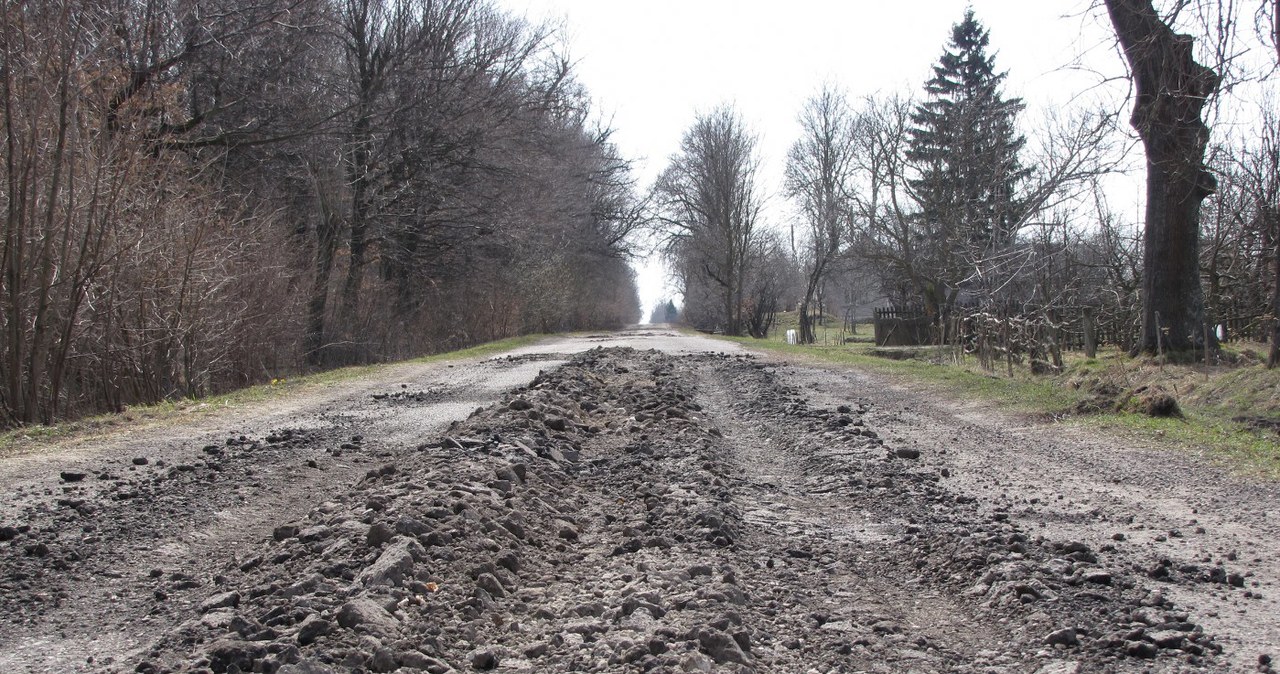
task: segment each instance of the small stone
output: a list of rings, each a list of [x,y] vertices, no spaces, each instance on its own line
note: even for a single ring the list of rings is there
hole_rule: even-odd
[[[702,650],[718,664],[732,663],[747,664],[748,658],[739,645],[731,636],[717,629],[710,627],[702,627],[697,632],[697,639]]]
[[[1070,627],[1054,630],[1046,636],[1045,643],[1051,646],[1055,645],[1072,646],[1076,645],[1078,641],[1076,630]]]
[[[523,398],[514,398],[508,405],[508,409],[515,411],[524,411],[532,408],[532,404],[527,400]]]
[[[1173,630],[1159,630],[1161,631],[1149,632],[1145,636],[1159,648],[1172,649],[1180,648],[1185,640],[1185,635],[1179,631]]]
[[[373,672],[382,673],[387,673],[392,672],[398,669],[399,665],[393,651],[384,646],[376,649],[369,663],[369,667]]]
[[[201,613],[208,613],[215,610],[225,608],[233,608],[237,607],[240,601],[241,597],[239,593],[234,591],[230,591],[211,596],[201,603],[200,608]]]
[[[1082,671],[1080,663],[1069,661],[1057,661],[1048,663],[1036,670],[1035,674],[1081,674]]]
[[[1109,572],[1096,570],[1087,572],[1081,577],[1084,582],[1103,585],[1111,585],[1113,578]]]
[[[1125,644],[1125,651],[1128,656],[1142,658],[1146,659],[1153,658],[1157,655],[1158,649],[1156,645],[1152,643],[1144,641],[1132,641]]]
[[[336,670],[312,660],[304,659],[294,664],[285,664],[278,670],[278,674],[336,674]]]
[[[425,557],[425,551],[416,540],[405,538],[386,548],[374,563],[367,567],[359,574],[358,579],[367,586],[382,585],[399,586],[407,578],[412,576],[415,565],[415,558]]]
[[[79,482],[85,479],[88,473],[73,471],[62,471],[60,474],[61,479],[66,482]]]
[[[920,455],[920,451],[918,449],[906,447],[900,447],[895,449],[894,453],[898,458],[907,459],[918,459]]]
[[[902,626],[895,622],[888,620],[882,620],[872,624],[872,632],[879,634],[898,634],[902,632]]]
[[[145,457],[136,457],[132,459],[132,464],[136,466],[141,466],[149,464],[149,459]]]
[[[562,432],[568,429],[568,421],[562,417],[556,416],[549,416],[544,422],[545,426],[550,430]]]
[[[444,672],[452,670],[444,662],[415,650],[401,652],[398,656],[397,659],[401,667],[411,670],[419,670],[431,672]]]
[[[495,560],[498,566],[504,568],[513,573],[518,573],[522,566],[518,555],[513,552],[507,552]]]
[[[697,564],[688,568],[687,572],[692,579],[700,576],[712,576],[713,570],[711,566],[704,564]]]
[[[559,538],[569,541],[577,541],[579,537],[578,531],[568,526],[564,526],[559,530],[558,535]]]
[[[231,671],[233,667],[245,672],[252,671],[255,661],[266,653],[264,645],[229,639],[223,639],[214,642],[205,648],[205,656],[209,659],[210,667],[215,671]]]
[[[714,663],[712,659],[701,653],[694,652],[686,653],[680,660],[680,671],[688,673],[710,673],[714,667]]]
[[[473,652],[469,657],[472,667],[477,670],[484,671],[495,669],[498,665],[498,659],[496,655],[492,650],[486,649],[482,649]]]
[[[366,545],[370,547],[380,547],[394,538],[395,532],[384,523],[379,522],[371,526],[366,535]]]
[[[361,625],[376,632],[391,632],[399,626],[397,620],[374,600],[364,597],[358,597],[349,601],[340,608],[336,617],[338,624],[345,629],[351,629]]]
[[[299,645],[308,645],[314,642],[319,637],[329,633],[332,628],[332,623],[316,614],[311,614],[302,622],[296,635],[296,639]]]
[[[503,598],[506,594],[505,589],[495,576],[490,573],[482,573],[476,578],[477,586],[481,589],[487,592],[494,598]]]
[[[731,634],[732,637],[744,653],[751,653],[751,642],[750,633],[745,630],[737,630]],[[658,618],[662,616],[654,616]]]

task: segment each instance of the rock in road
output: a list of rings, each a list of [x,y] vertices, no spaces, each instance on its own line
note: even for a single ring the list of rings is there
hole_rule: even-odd
[[[190,464],[137,466],[152,471],[146,498],[162,505],[186,498],[202,505],[255,479],[268,488],[281,476],[260,476],[253,467],[297,460],[303,446],[336,475],[323,492],[294,495],[295,507],[257,513],[252,535],[231,537],[185,568],[145,564],[148,540],[165,541],[169,518],[127,520],[114,545],[86,541],[102,530],[100,515],[120,509],[119,490],[73,491],[55,471],[45,501],[28,493],[26,512],[5,511],[7,539],[0,544],[6,623],[0,647],[59,629],[87,642],[86,626],[128,615],[135,642],[113,654],[13,663],[33,671],[242,672],[1042,672],[1251,671],[1277,621],[1264,566],[1218,565],[1210,548],[1193,564],[1159,547],[1113,537],[1117,505],[1103,499],[1094,526],[1050,527],[1013,505],[1021,487],[1009,474],[1000,496],[967,482],[964,441],[928,442],[920,424],[846,374],[784,365],[701,340],[695,349],[579,348],[465,417],[413,442],[385,443],[363,428],[274,432],[272,442],[236,436]],[[59,606],[82,595],[84,580],[124,562],[114,602],[74,621]],[[1236,598],[1242,620],[1232,621],[1214,601]],[[1240,636],[1252,624],[1262,640]],[[104,482],[94,469],[84,483]],[[132,447],[122,461],[145,452]]]

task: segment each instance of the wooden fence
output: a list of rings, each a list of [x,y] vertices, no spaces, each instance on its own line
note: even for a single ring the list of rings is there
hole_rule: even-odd
[[[1003,307],[990,305],[965,304],[954,306],[940,321],[928,315],[922,305],[897,305],[875,309],[873,318],[876,346],[906,346],[960,343],[973,336],[975,319],[981,317],[989,320],[1021,322],[1039,322],[1038,334],[1051,341],[1060,349],[1070,351],[1086,351],[1086,318],[1092,311],[1094,340],[1095,345],[1113,344],[1128,348],[1137,337],[1138,326],[1114,320],[1098,319],[1096,311],[1092,307],[1074,306],[1047,309],[1024,305]],[[1225,318],[1214,328],[1222,342],[1248,341],[1267,342],[1272,317],[1261,315]]]
[[[921,306],[892,306],[884,308],[875,308],[873,314],[874,338],[876,346],[906,346],[930,344],[937,340],[931,335],[934,323]]]

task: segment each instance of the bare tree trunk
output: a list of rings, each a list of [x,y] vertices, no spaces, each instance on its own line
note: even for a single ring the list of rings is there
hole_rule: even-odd
[[[307,363],[314,366],[324,366],[325,329],[328,293],[336,248],[336,235],[329,216],[324,216],[319,226],[325,231],[318,231],[314,275],[311,293],[307,308],[308,318],[307,330],[304,339],[304,346]]]
[[[1137,100],[1130,121],[1144,143],[1147,159],[1147,200],[1145,217],[1142,294],[1143,302],[1141,335],[1133,351],[1155,353],[1163,344],[1174,352],[1217,347],[1213,336],[1203,345],[1205,316],[1198,264],[1200,204],[1216,189],[1216,178],[1204,168],[1204,157],[1210,131],[1200,117],[1207,100],[1217,89],[1221,77],[1211,69],[1193,61],[1192,37],[1175,34],[1158,16],[1150,0],[1105,0],[1109,15],[1132,71]],[[1169,331],[1165,337],[1159,334],[1162,324]]]
[[[1275,368],[1280,362],[1280,232],[1275,232],[1274,228],[1280,224],[1280,217],[1276,217],[1276,221],[1272,223],[1269,229],[1273,238],[1273,267],[1274,273],[1271,299],[1272,319],[1272,326],[1267,364],[1268,369]]]
[[[369,221],[372,209],[368,200],[370,165],[367,144],[371,142],[370,123],[365,115],[356,124],[355,143],[349,168],[349,178],[352,189],[350,212],[349,245],[349,262],[342,297],[343,314],[348,321],[354,321],[356,308],[358,304],[361,278],[365,264]]]
[[[1083,324],[1083,330],[1084,350],[1087,358],[1096,358],[1097,352],[1097,338],[1095,317],[1091,308],[1086,307],[1083,312],[1082,320]]]
[[[325,363],[325,329],[328,294],[338,237],[339,216],[330,202],[326,188],[312,168],[310,177],[316,197],[319,214],[315,230],[316,238],[312,287],[307,306],[307,326],[304,335],[304,356],[308,365],[322,367]]]

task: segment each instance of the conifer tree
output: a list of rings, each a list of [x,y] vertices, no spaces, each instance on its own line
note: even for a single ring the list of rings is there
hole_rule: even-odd
[[[919,288],[926,307],[935,312],[953,303],[960,286],[973,277],[975,268],[1011,245],[1023,214],[1017,195],[1019,185],[1031,172],[1020,164],[1018,155],[1026,140],[1015,129],[1016,117],[1024,106],[1020,98],[1004,99],[1000,90],[1007,73],[996,72],[994,56],[987,53],[989,34],[968,10],[962,22],[953,26],[951,39],[925,87],[927,98],[914,108],[907,156],[919,173],[909,184],[920,208],[916,225],[923,253],[928,256],[933,278]]]

